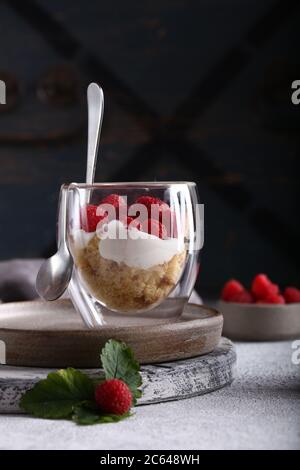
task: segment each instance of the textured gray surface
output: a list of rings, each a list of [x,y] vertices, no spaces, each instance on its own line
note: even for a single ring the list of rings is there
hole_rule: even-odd
[[[230,340],[222,338],[218,346],[212,353],[194,358],[161,364],[142,366],[143,386],[143,396],[139,401],[140,405],[180,399],[211,392],[231,383],[234,377],[236,362],[235,348]],[[2,366],[0,368],[0,413],[14,413],[19,412],[19,401],[25,390],[32,388],[37,381],[45,378],[51,369]],[[85,372],[92,376],[99,376],[99,370],[94,369]]]
[[[0,415],[0,449],[228,449],[300,449],[300,365],[293,365],[291,359],[292,351],[291,342],[279,342],[275,343],[237,343],[238,365],[237,377],[231,386],[206,395],[179,401],[138,407],[133,418],[120,423],[85,427],[79,427],[70,422],[41,420],[22,416]]]

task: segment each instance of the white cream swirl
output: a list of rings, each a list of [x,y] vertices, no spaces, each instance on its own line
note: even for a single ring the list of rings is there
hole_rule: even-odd
[[[105,225],[96,233],[100,239],[99,244],[99,253],[103,258],[114,261],[118,263],[123,263],[130,267],[144,269],[148,269],[167,262],[175,255],[182,252],[184,248],[184,242],[175,238],[161,239],[157,236],[146,233],[134,228],[127,229],[120,221],[114,220]]]

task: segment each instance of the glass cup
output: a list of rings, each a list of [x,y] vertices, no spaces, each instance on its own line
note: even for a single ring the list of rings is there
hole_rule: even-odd
[[[203,206],[199,204],[195,182],[139,182],[137,183],[102,183],[90,185],[73,183],[67,187],[68,196],[67,219],[67,244],[74,261],[73,275],[69,288],[71,300],[87,326],[93,328],[103,325],[107,316],[116,314],[161,317],[177,316],[181,314],[185,304],[190,296],[197,277],[199,265],[199,253],[203,243]]]

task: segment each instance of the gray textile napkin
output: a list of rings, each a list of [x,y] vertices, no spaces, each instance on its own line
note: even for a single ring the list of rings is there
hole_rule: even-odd
[[[0,263],[0,302],[8,302],[26,300],[31,300],[37,298],[38,296],[35,289],[35,282],[38,271],[43,259],[12,259],[14,260],[2,261]],[[202,304],[202,300],[194,290],[190,298],[190,302]]]
[[[12,259],[14,260],[2,261],[0,263],[0,301],[5,302],[28,300],[36,299],[38,296],[35,289],[35,284],[36,276],[43,259]]]

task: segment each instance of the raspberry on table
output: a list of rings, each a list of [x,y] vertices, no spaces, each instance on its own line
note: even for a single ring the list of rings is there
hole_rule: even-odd
[[[132,394],[129,388],[126,383],[119,379],[109,379],[98,385],[95,390],[95,399],[97,404],[104,412],[118,415],[122,415],[130,410],[132,403]]]
[[[262,304],[285,304],[285,300],[283,296],[277,293],[269,293],[265,298],[257,300],[257,302],[255,303]]]
[[[232,280],[227,281],[224,286],[221,293],[221,299],[225,301],[231,301],[234,295],[239,294],[245,291],[245,289],[243,285],[238,281],[234,279],[230,279]]]
[[[249,291],[245,290],[244,291],[238,292],[232,295],[230,299],[231,302],[240,303],[253,303],[254,301],[252,294]]]
[[[290,286],[285,289],[284,294],[283,293],[286,303],[299,303],[300,301],[300,290],[295,287],[291,286]]]
[[[267,297],[274,295],[279,295],[279,289],[278,285],[272,283],[270,279],[268,278],[266,274],[259,274],[254,277],[251,288],[251,290],[256,300],[262,300],[266,298]]]

